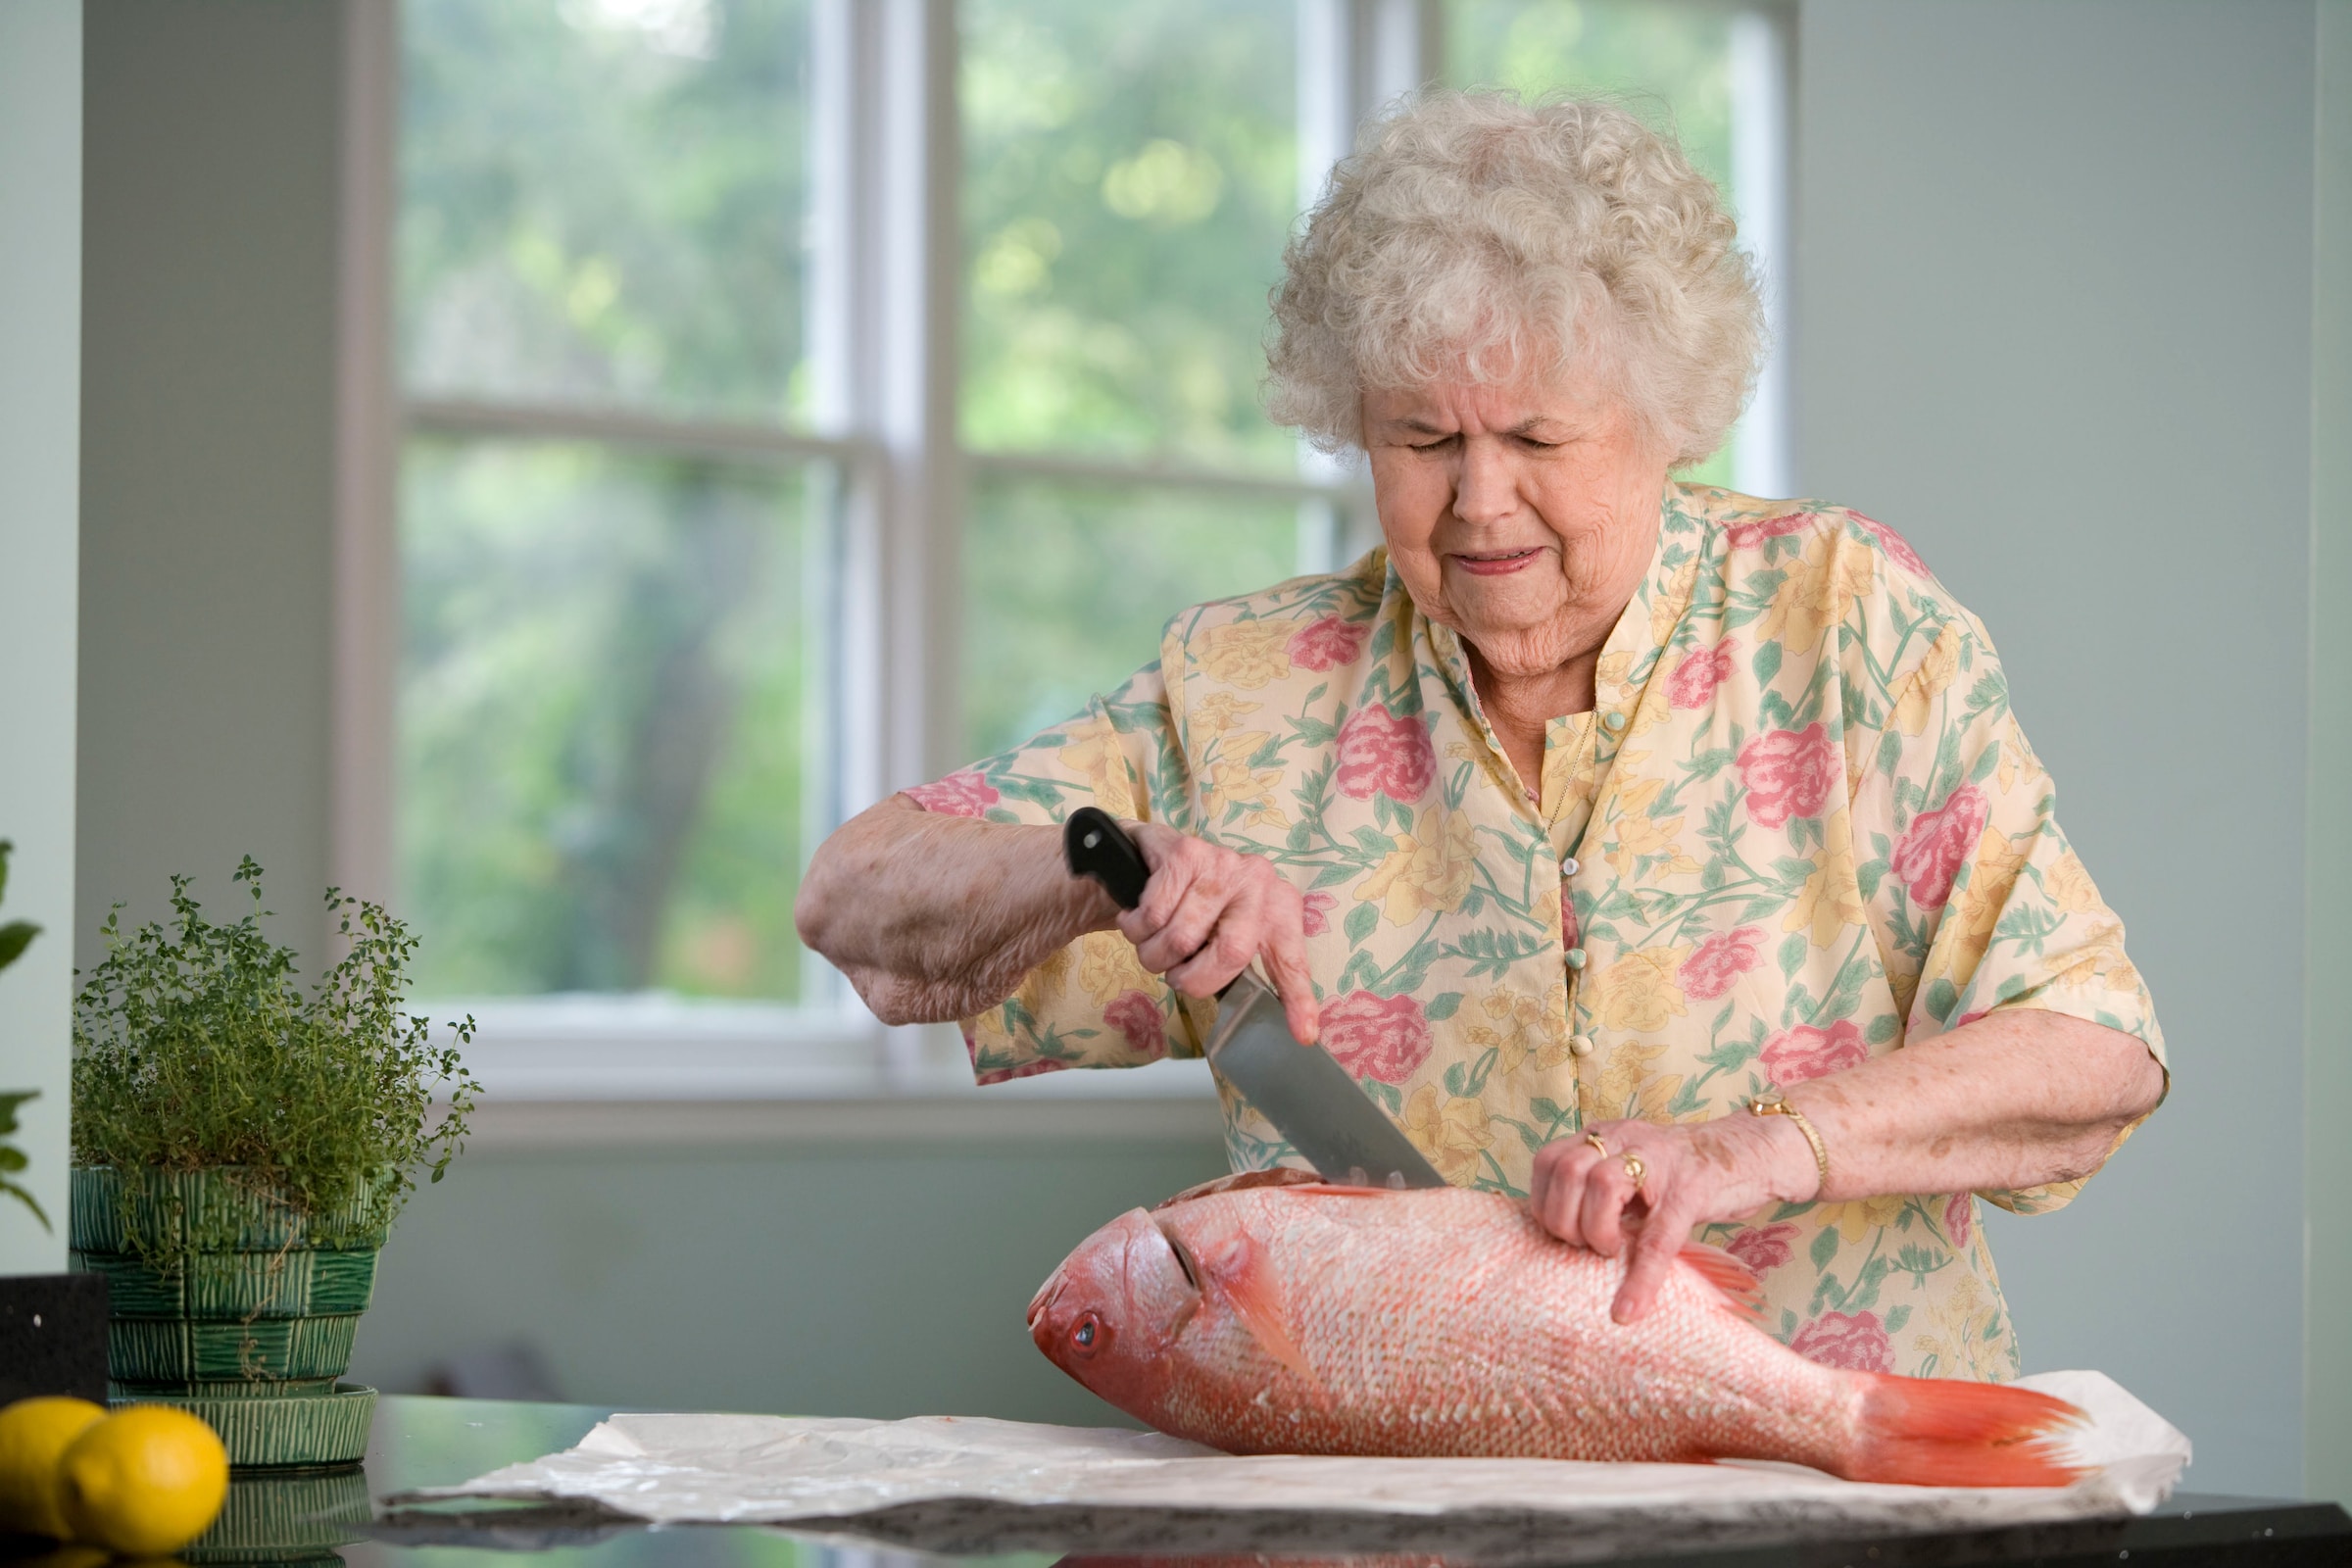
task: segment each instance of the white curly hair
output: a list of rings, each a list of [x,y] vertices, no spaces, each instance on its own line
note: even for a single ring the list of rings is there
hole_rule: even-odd
[[[1678,467],[1704,460],[1719,447],[1749,394],[1764,340],[1759,286],[1718,191],[1670,139],[1608,102],[1430,90],[1369,126],[1284,255],[1286,275],[1274,291],[1266,400],[1269,413],[1328,452],[1362,444],[1360,402],[1365,389],[1402,389],[1464,375],[1477,382],[1506,384],[1530,372],[1555,376],[1588,356]]]

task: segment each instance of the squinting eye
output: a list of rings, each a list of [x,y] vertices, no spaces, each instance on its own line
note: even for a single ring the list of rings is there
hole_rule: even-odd
[[[1070,1341],[1079,1351],[1091,1354],[1107,1345],[1110,1335],[1107,1326],[1102,1324],[1098,1315],[1090,1311],[1082,1316],[1070,1331]]]

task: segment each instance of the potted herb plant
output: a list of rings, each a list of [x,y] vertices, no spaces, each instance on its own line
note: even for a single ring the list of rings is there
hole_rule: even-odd
[[[106,1274],[113,1298],[108,1353],[118,1396],[189,1407],[216,1427],[236,1466],[343,1464],[362,1455],[375,1392],[343,1383],[359,1316],[370,1300],[378,1251],[420,1168],[437,1182],[462,1145],[475,1087],[455,1047],[435,1045],[428,1020],[403,1011],[403,983],[416,941],[380,906],[328,891],[327,904],[347,949],[307,993],[296,980],[296,954],[264,934],[260,868],[248,856],[235,873],[251,905],[233,924],[206,920],[183,876],[172,878],[172,920],[122,933],[118,906],[104,926],[108,952],[79,992],[74,1019],[71,1240],[74,1266]],[[471,1041],[471,1019],[454,1026],[460,1044]]]

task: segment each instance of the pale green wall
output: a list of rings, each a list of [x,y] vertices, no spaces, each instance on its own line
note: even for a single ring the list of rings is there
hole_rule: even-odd
[[[25,1106],[20,1145],[33,1160],[24,1178],[57,1227],[48,1233],[14,1200],[0,1200],[0,1274],[45,1272],[64,1268],[74,824],[76,446],[82,135],[80,0],[18,0],[0,8],[0,834],[18,845],[0,919],[31,919],[47,929],[0,979],[0,1091],[39,1088],[42,1097]]]
[[[1215,1140],[1129,1145],[1080,1141],[1023,1148],[968,1144],[814,1145],[465,1156],[442,1185],[421,1192],[396,1226],[375,1306],[363,1323],[353,1374],[390,1388],[418,1388],[429,1365],[452,1350],[531,1340],[543,1354],[562,1393],[581,1400],[632,1405],[875,1416],[956,1413],[1093,1424],[1116,1417],[1044,1359],[1026,1338],[1022,1311],[1037,1287],[1074,1244],[1109,1217],[1225,1170]]]
[[[172,871],[196,875],[199,897],[227,903],[237,858],[250,851],[268,869],[271,906],[287,917],[286,938],[310,952],[322,925],[313,913],[327,878],[340,5],[304,0],[90,0],[88,10],[83,518],[78,884],[80,962],[95,961],[95,925],[118,900],[132,919],[160,913]]]
[[[2306,1152],[2308,1206],[2306,1476],[2310,1494],[2352,1503],[2352,1139],[2346,1136],[2347,1107],[2352,1107],[2352,1017],[2336,989],[2352,947],[2352,907],[2343,891],[2352,885],[2352,0],[2322,0],[2319,10],[2317,176],[2314,326],[2312,690],[2308,866]]]
[[[2029,1366],[2106,1369],[2190,1434],[2197,1490],[2294,1493],[2302,1483],[2302,993],[2307,559],[2311,531],[2312,0],[1805,0],[1800,13],[1796,337],[1803,485],[1892,523],[1987,625],[2005,660],[2020,719],[2058,782],[2060,818],[2130,930],[2130,949],[2153,990],[2177,1073],[2171,1102],[2067,1211],[1988,1226]]]

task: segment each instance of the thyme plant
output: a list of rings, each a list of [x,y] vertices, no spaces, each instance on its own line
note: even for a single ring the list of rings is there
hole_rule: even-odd
[[[404,981],[417,940],[380,906],[328,890],[325,901],[347,945],[344,956],[306,994],[297,983],[295,951],[271,942],[262,930],[262,867],[246,856],[233,880],[250,888],[251,906],[233,924],[208,922],[183,876],[172,877],[172,920],[122,933],[118,905],[103,928],[109,950],[79,992],[74,1018],[72,1147],[76,1163],[116,1170],[127,1209],[141,1184],[162,1192],[157,1174],[226,1167],[249,1196],[296,1211],[319,1246],[374,1246],[408,1197],[420,1167],[437,1183],[463,1144],[476,1084],[455,1046],[435,1046],[428,1018],[403,1011]],[[225,1214],[187,1217],[195,1247],[224,1246],[239,1221]],[[453,1026],[459,1045],[471,1043],[471,1017]]]

